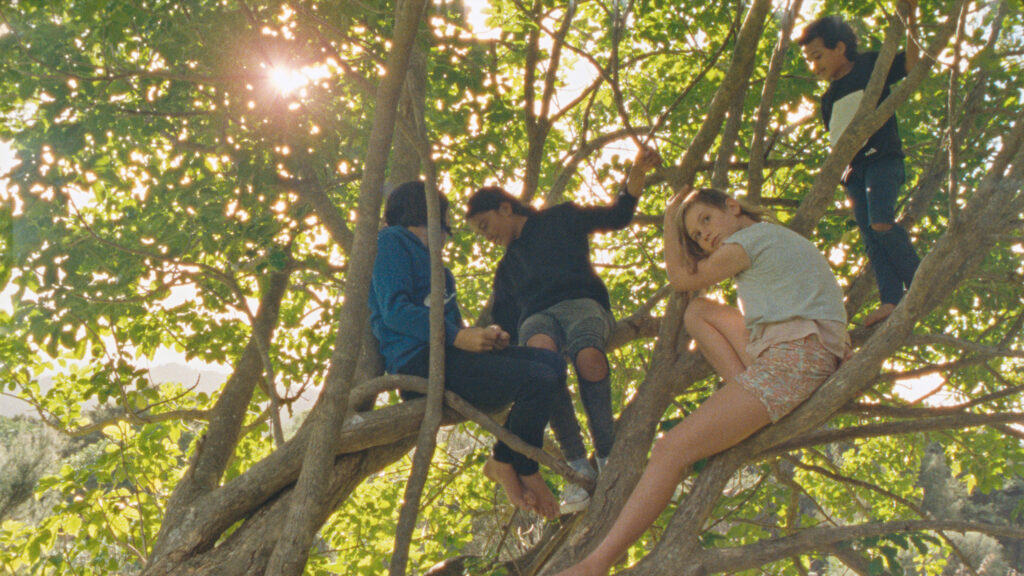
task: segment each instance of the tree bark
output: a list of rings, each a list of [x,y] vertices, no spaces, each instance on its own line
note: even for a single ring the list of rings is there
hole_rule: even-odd
[[[176,532],[184,524],[186,518],[196,513],[195,504],[201,497],[216,489],[236,447],[246,412],[262,372],[262,361],[255,339],[262,339],[264,347],[268,347],[279,318],[279,307],[287,288],[290,275],[287,271],[271,274],[261,301],[250,341],[210,414],[210,425],[197,447],[186,472],[169,499],[166,512],[150,557],[150,563],[161,561],[163,557],[174,553],[178,539]]]
[[[767,129],[772,109],[772,102],[788,49],[793,26],[803,0],[791,0],[790,8],[783,16],[779,37],[770,61],[756,114],[750,148],[750,161],[748,171],[748,182],[746,198],[752,202],[760,205],[764,179],[764,168],[768,156]]]
[[[166,574],[204,576],[246,576],[263,573],[276,543],[280,539],[294,492],[289,488],[264,504],[244,520],[243,524],[222,543],[209,552],[192,558],[176,566]],[[414,436],[410,435],[396,442],[338,458],[333,468],[328,483],[322,488],[334,505],[326,508],[327,514],[317,518],[318,526],[323,524],[335,507],[348,498],[357,487],[368,477],[380,471],[406,454],[413,445]]]
[[[286,576],[302,574],[309,550],[320,525],[318,521],[332,505],[332,501],[322,490],[334,460],[333,447],[336,443],[347,408],[347,401],[361,346],[346,338],[346,334],[359,334],[368,317],[369,279],[376,251],[376,237],[386,162],[391,146],[398,101],[405,78],[412,46],[423,16],[425,4],[422,0],[408,0],[398,5],[393,43],[387,66],[389,72],[380,85],[361,188],[356,231],[344,306],[331,363],[320,398],[303,427],[309,426],[311,430],[291,510],[285,525],[284,536],[278,542],[267,566],[267,574]]]

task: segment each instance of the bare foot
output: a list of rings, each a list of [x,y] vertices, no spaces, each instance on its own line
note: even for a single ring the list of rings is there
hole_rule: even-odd
[[[536,510],[534,496],[528,493],[518,475],[510,464],[498,462],[491,457],[485,462],[483,472],[488,478],[502,486],[511,503],[518,508],[529,511]]]
[[[863,326],[868,327],[883,321],[885,319],[892,313],[895,308],[895,304],[889,303],[882,303],[879,307],[870,313],[864,318]]]
[[[535,511],[548,518],[556,518],[559,513],[559,505],[557,500],[544,481],[539,472],[526,476],[519,476],[519,479],[524,489],[535,498]]]

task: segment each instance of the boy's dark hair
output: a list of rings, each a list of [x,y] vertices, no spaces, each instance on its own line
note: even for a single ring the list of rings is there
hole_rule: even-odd
[[[845,53],[846,58],[851,61],[856,57],[858,40],[852,27],[838,14],[817,19],[806,26],[797,41],[800,46],[805,46],[811,43],[815,38],[821,38],[825,47],[833,50],[839,42],[843,42],[846,48]]]
[[[387,225],[408,227],[428,225],[425,184],[420,181],[410,181],[399,185],[390,192],[387,197],[384,216]],[[441,227],[446,233],[451,233],[447,215],[449,203],[446,197],[439,193]]]
[[[479,214],[493,210],[497,210],[502,203],[509,203],[514,214],[521,215],[529,215],[535,213],[536,209],[531,206],[524,204],[517,198],[510,193],[499,187],[484,187],[479,189],[471,195],[467,203],[467,219]]]

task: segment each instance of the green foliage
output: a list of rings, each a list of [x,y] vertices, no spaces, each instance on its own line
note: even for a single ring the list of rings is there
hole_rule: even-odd
[[[477,542],[480,526],[504,521],[511,507],[506,501],[499,503],[497,496],[500,490],[482,476],[482,465],[489,451],[489,440],[470,430],[464,431],[460,427],[444,435],[448,441],[439,444],[431,469],[417,527],[417,542],[410,552],[411,564],[425,568],[473,549],[487,556],[496,542]],[[412,459],[407,457],[386,471],[369,479],[325,525],[321,533],[320,557],[313,560],[308,568],[310,574],[331,574],[376,575],[386,571],[394,541],[393,527],[396,523]],[[496,539],[495,534],[486,537]]]
[[[108,424],[68,448],[42,447],[13,428],[0,427],[5,457],[23,467],[0,482],[0,499],[19,478],[34,481],[41,468],[24,467],[24,450],[37,449],[65,462],[35,486],[41,517],[8,517],[0,527],[0,567],[14,574],[135,573],[151,551],[170,494],[184,473],[219,393],[152,381],[150,365],[170,349],[189,360],[235,368],[252,333],[252,318],[274,272],[291,272],[270,348],[276,391],[287,402],[315,395],[334,347],[339,309],[346,298],[348,255],[308,197],[310,189],[321,190],[353,228],[379,79],[386,62],[395,4],[341,1],[18,1],[0,8],[0,139],[11,142],[18,160],[0,190],[0,387],[34,404],[52,427],[73,432],[100,421]],[[434,5],[418,44],[426,53],[424,117],[442,187],[457,214],[471,190],[488,183],[518,189],[531,167],[538,173],[537,204],[556,185],[555,198],[586,204],[605,204],[618,190],[635,150],[628,137],[600,140],[625,126],[648,127],[666,116],[653,141],[669,165],[683,157],[728,66],[745,3],[641,1],[621,28],[612,17],[618,2],[578,2],[552,85],[560,90],[541,118],[544,83],[564,2],[542,1],[531,15],[517,1],[492,0],[490,15],[496,39],[475,38],[458,3]],[[975,499],[1011,494],[1024,472],[1022,444],[998,427],[859,438],[803,450],[747,468],[722,497],[702,542],[708,547],[739,546],[816,526],[915,518],[930,489],[921,478],[930,445],[949,463],[949,493]],[[1011,2],[992,51],[981,52],[995,15],[987,4],[972,15],[961,54],[970,63],[954,78],[940,65],[898,113],[909,168],[908,197],[917,197],[950,156],[943,143],[953,88],[954,119],[963,114],[954,195],[944,175],[911,230],[923,254],[949,226],[952,198],[973,194],[1020,110],[1022,14]],[[884,370],[914,376],[939,370],[946,404],[969,403],[972,414],[1021,413],[1021,242],[1018,230],[1000,242],[915,331],[943,337],[901,347]],[[484,449],[467,425],[436,456],[411,554],[416,571],[461,553],[479,556],[472,571],[500,574],[500,563],[528,547],[539,526],[516,515],[478,472]],[[787,222],[829,153],[814,102],[821,90],[791,46],[771,108],[763,200]],[[409,462],[404,460],[367,480],[325,524],[310,574],[380,574],[387,561]],[[619,319],[646,305],[665,283],[660,225],[644,223],[592,238],[592,252]],[[457,278],[463,312],[472,320],[485,311],[493,268],[502,251],[479,240],[458,217],[445,257]],[[861,540],[853,545],[878,572],[945,566],[951,551],[947,541],[916,532]],[[850,211],[838,195],[811,235],[846,288],[868,267]],[[893,377],[881,380],[863,399],[892,413],[855,407],[832,418],[830,430],[854,429],[869,424],[913,422],[922,403]],[[266,392],[256,391],[245,411],[245,429],[222,481],[234,480],[273,452]],[[650,365],[655,342],[642,338],[610,353],[616,413],[634,399]],[[756,105],[782,21],[779,12],[769,17],[756,59],[733,159],[748,161]],[[866,48],[877,47],[885,29],[878,3],[829,1],[819,11],[853,18]],[[718,381],[693,383],[662,418],[666,430],[695,409]],[[640,204],[639,212],[658,220],[671,189],[655,181]],[[927,44],[953,2],[943,1],[921,12],[922,41]],[[628,555],[633,562],[652,548],[672,515],[671,507]],[[273,82],[275,71],[306,69],[308,84],[289,92]],[[794,573],[794,562],[825,564],[822,557],[811,554],[766,565],[760,573]],[[730,190],[742,195],[749,177],[739,163],[729,174]],[[981,519],[999,507],[961,504]],[[735,304],[733,288],[709,294]],[[697,185],[711,180],[707,166],[698,171]],[[619,81],[622,108],[607,79]]]
[[[185,424],[172,422],[135,427],[126,423],[113,424],[65,449],[62,464],[54,458],[39,460],[47,466],[49,474],[32,483],[36,494],[48,507],[47,514],[33,525],[20,520],[7,520],[0,528],[0,558],[13,574],[59,573],[104,574],[137,572],[144,564],[141,551],[146,550],[155,537],[166,500],[183,470],[185,451],[193,432]],[[168,387],[167,394],[180,394],[181,390]],[[104,413],[93,413],[93,419],[103,419]]]

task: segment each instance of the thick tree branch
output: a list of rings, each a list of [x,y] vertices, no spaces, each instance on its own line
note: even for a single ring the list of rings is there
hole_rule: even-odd
[[[809,528],[793,535],[740,547],[703,550],[694,560],[704,568],[704,573],[737,572],[757,567],[785,558],[828,548],[838,544],[864,538],[889,534],[930,531],[976,532],[998,537],[1024,539],[1024,529],[1020,528],[975,522],[950,520],[905,520],[901,521],[868,523],[853,526]],[[624,574],[633,574],[632,570]]]
[[[750,148],[750,165],[747,173],[748,179],[746,198],[752,202],[759,204],[761,200],[764,177],[764,168],[768,154],[767,130],[772,110],[772,102],[788,49],[793,26],[803,0],[791,0],[788,10],[784,12],[780,26],[779,38],[773,51],[757,108]]]
[[[267,567],[269,573],[284,576],[302,574],[314,536],[321,525],[317,522],[333,503],[322,490],[334,461],[334,452],[347,406],[350,385],[359,357],[359,347],[347,345],[345,334],[359,333],[368,316],[368,283],[376,251],[376,236],[386,164],[394,129],[397,106],[411,51],[425,8],[424,0],[408,0],[398,6],[387,74],[380,85],[360,193],[359,212],[349,275],[362,282],[348,282],[346,289],[346,297],[331,363],[321,395],[304,427],[310,426],[311,430],[295,495],[283,537],[278,541]]]
[[[395,545],[389,566],[389,575],[394,576],[404,576],[407,566],[409,548],[431,462],[435,451],[437,432],[442,422],[445,379],[445,302],[446,280],[442,254],[444,238],[441,228],[441,215],[436,168],[432,158],[425,120],[417,114],[414,106],[412,117],[415,124],[412,139],[426,173],[425,189],[427,210],[428,248],[430,263],[429,326],[429,363],[425,413],[420,427],[411,471],[404,495],[395,537]]]
[[[710,182],[711,187],[721,190],[729,190],[729,167],[738,143],[738,137],[742,124],[745,99],[750,87],[750,81],[743,83],[733,96],[733,100],[727,112],[727,119],[719,141],[719,145]],[[749,68],[753,69],[753,59]]]
[[[693,183],[697,167],[710,147],[719,131],[723,119],[734,95],[749,78],[765,18],[772,4],[765,0],[754,0],[747,13],[737,38],[733,56],[728,69],[708,108],[704,121],[685,152],[676,172],[672,175],[669,182],[673,189],[678,190],[684,185]]]
[[[176,529],[180,522],[196,512],[195,502],[218,487],[240,438],[245,417],[254,391],[263,372],[263,360],[259,350],[268,348],[279,320],[280,306],[288,287],[290,274],[286,271],[272,273],[265,287],[253,324],[250,340],[209,414],[210,423],[202,442],[193,455],[188,469],[169,499],[163,521],[150,557],[152,561],[176,554],[181,543]]]

